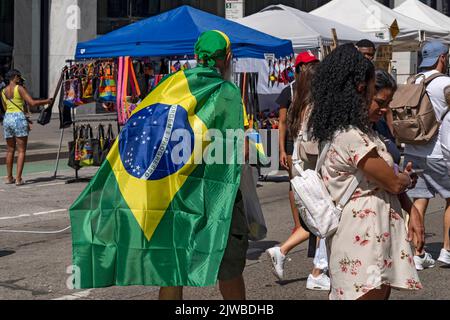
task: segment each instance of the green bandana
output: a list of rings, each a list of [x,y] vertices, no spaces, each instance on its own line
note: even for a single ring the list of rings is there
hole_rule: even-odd
[[[225,33],[215,30],[204,32],[199,38],[195,46],[195,54],[198,56],[198,60],[203,61],[202,63],[206,66],[211,67],[216,67],[216,59],[225,60],[227,55],[231,49],[231,45],[230,41],[228,37]]]

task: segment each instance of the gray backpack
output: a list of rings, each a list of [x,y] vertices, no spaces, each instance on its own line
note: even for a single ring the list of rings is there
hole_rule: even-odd
[[[441,119],[436,119],[436,115],[433,106],[426,90],[429,84],[434,80],[445,75],[438,73],[426,79],[424,75],[420,74],[416,76],[410,77],[405,85],[399,85],[398,89],[394,96],[390,106],[393,114],[393,123],[395,135],[401,143],[413,145],[424,145],[431,141],[437,134],[439,130]],[[424,80],[416,85],[416,81],[423,76]]]

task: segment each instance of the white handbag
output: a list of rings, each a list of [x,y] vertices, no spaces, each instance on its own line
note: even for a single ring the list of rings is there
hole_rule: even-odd
[[[300,213],[301,217],[312,233],[322,239],[326,238],[334,234],[338,227],[343,210],[357,188],[363,177],[362,171],[358,170],[354,179],[340,200],[336,207],[329,192],[326,187],[320,174],[320,170],[326,158],[328,152],[331,146],[331,142],[327,143],[321,153],[316,166],[316,170],[305,170],[301,167],[302,162],[298,155],[299,145],[301,139],[297,138],[294,145],[293,164],[298,173],[291,181],[292,186],[296,203]]]

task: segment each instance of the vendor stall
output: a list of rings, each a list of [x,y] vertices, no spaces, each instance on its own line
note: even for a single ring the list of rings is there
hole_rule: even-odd
[[[271,35],[277,37],[291,40],[296,53],[307,50],[317,50],[323,45],[330,45],[333,40],[331,30],[335,29],[341,43],[356,42],[362,39],[367,38],[376,43],[388,43],[385,40],[375,37],[375,35],[368,35],[361,31],[337,22],[310,14],[282,4],[269,6],[257,13],[238,20],[237,22],[254,29]]]
[[[409,51],[416,50],[427,37],[446,36],[448,32],[440,27],[429,25],[424,22],[413,19],[389,8],[374,0],[334,0],[312,11],[311,14],[336,21],[359,30],[369,35],[375,36],[391,42],[393,46],[394,51]]]
[[[152,90],[165,75],[194,66],[194,46],[201,33],[208,30],[220,30],[228,35],[232,44],[232,49],[236,65],[241,58],[263,60],[269,55],[277,59],[290,59],[293,55],[292,43],[288,40],[282,40],[222,18],[187,6],[182,6],[178,8],[148,19],[137,22],[90,41],[77,44],[75,60],[70,62],[69,69],[72,73],[66,77],[63,106],[74,109],[83,105],[85,101],[99,101],[105,109],[116,113],[118,123],[122,125],[127,121],[136,104]],[[259,109],[255,83],[257,76],[243,72],[235,75],[237,84],[241,85],[245,103],[251,120],[256,120]],[[87,121],[71,119],[74,124],[74,143],[87,135],[92,135]],[[83,130],[75,123],[82,122]]]
[[[418,0],[407,0],[393,10],[418,21],[420,21],[436,28],[444,29],[446,31],[450,34],[450,17],[449,17]],[[448,34],[445,41],[450,42],[449,35]]]

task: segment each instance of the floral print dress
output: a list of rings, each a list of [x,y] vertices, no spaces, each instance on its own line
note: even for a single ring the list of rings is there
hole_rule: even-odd
[[[338,230],[334,235],[327,240],[331,286],[330,300],[355,300],[361,297],[371,290],[378,288],[384,284],[400,289],[418,290],[422,288],[413,260],[411,245],[407,241],[407,232],[400,203],[397,196],[393,195],[382,189],[375,183],[364,177],[348,204],[344,208]],[[346,131],[341,132],[335,137],[322,168],[322,177],[334,201],[338,201],[343,195],[351,183],[356,173],[358,163],[371,151],[376,149],[378,153],[392,168],[394,163],[383,142],[375,133],[369,136],[358,129],[353,128]]]

